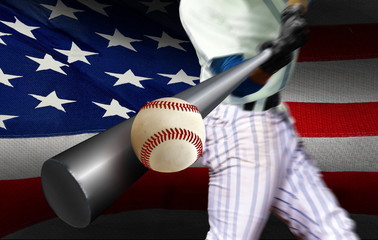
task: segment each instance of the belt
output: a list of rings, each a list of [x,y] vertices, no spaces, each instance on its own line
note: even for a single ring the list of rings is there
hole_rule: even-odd
[[[280,103],[280,96],[279,92],[271,96],[266,99],[263,110],[265,111],[274,107],[278,106]],[[244,110],[249,111],[253,111],[256,102],[252,102],[244,104],[243,109]]]

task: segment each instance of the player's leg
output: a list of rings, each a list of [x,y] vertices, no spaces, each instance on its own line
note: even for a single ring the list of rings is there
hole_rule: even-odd
[[[303,146],[299,143],[296,148],[292,150],[292,159],[287,174],[278,190],[274,201],[272,211],[287,222],[292,233],[302,239],[336,239],[340,240],[345,239],[359,239],[354,232],[354,223],[349,217],[345,210],[340,207],[334,195],[324,183],[321,177],[319,170],[303,149]]]
[[[281,169],[286,169],[285,162],[276,160],[280,155],[285,154],[283,146],[286,138],[277,138],[277,134],[283,133],[284,129],[280,120],[265,112],[257,113],[241,111],[238,107],[221,105],[205,119],[207,130],[207,143],[202,162],[210,168],[209,196],[208,209],[210,229],[206,239],[258,239],[264,227],[269,214],[274,194],[283,175]]]

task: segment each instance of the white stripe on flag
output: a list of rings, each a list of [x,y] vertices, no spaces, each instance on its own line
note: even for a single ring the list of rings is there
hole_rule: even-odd
[[[320,169],[327,172],[348,171],[359,171],[378,172],[378,167],[377,156],[378,136],[373,136],[371,137],[354,137],[332,138],[302,138],[305,145],[305,147],[317,162]]]
[[[378,171],[378,165],[376,153],[376,146],[378,146],[378,136],[371,137],[327,138],[301,138],[307,151],[317,163],[321,171],[329,172],[356,171],[365,171],[374,172]],[[199,160],[192,165],[192,167],[203,167]]]
[[[54,156],[79,143],[97,134],[90,133],[92,134],[84,134],[64,136],[52,137],[30,138],[0,138],[0,151],[1,155],[0,160],[0,180],[17,179],[39,177],[43,162]]]
[[[0,180],[17,179],[39,177],[42,164],[46,160],[75,145],[96,134],[82,134],[80,135],[58,137],[40,138],[12,139],[0,139],[1,157]],[[378,171],[378,164],[376,160],[376,147],[378,144],[378,136],[370,137],[329,138],[302,138],[307,150],[317,162],[321,170],[330,172],[339,171]],[[203,167],[199,160],[190,167]]]
[[[282,100],[290,102],[307,102],[330,103],[373,102],[378,102],[378,83],[377,79],[378,73],[378,59],[368,59],[364,60],[337,61],[327,62],[304,62],[298,63],[292,78],[286,87],[282,92]]]

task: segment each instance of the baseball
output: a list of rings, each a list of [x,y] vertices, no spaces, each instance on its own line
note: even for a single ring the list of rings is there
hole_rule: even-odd
[[[175,172],[183,170],[193,164],[201,155],[204,147],[205,139],[205,126],[201,115],[197,107],[181,99],[171,97],[169,98],[161,98],[145,104],[139,111],[135,117],[131,130],[131,143],[134,151],[139,160],[147,167],[158,172]]]

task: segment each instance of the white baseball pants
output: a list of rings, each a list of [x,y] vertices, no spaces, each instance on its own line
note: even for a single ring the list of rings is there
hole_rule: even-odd
[[[333,194],[324,184],[317,168],[304,150],[297,136],[290,117],[283,105],[263,112],[242,111],[239,106],[222,104],[205,118],[207,137],[206,148],[201,162],[210,169],[208,210],[210,229],[207,235],[207,239],[218,239],[243,240],[258,239],[263,229],[271,211],[285,221],[293,234],[300,239],[319,239],[326,240],[359,239],[353,231],[354,223],[339,205]]]

